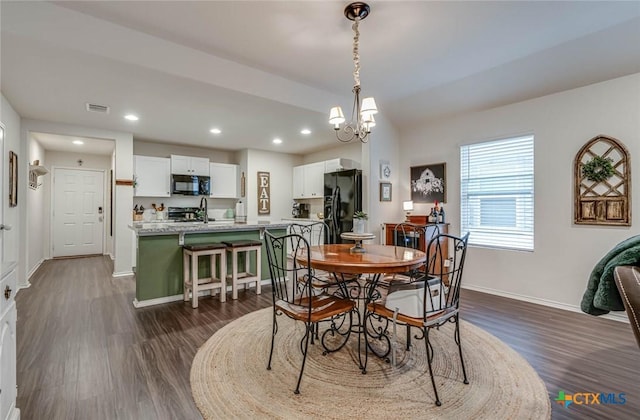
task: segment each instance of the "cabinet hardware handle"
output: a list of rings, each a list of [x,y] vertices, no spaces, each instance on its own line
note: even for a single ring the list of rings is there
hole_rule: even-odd
[[[5,299],[9,300],[12,290],[9,286],[6,286],[4,293]]]

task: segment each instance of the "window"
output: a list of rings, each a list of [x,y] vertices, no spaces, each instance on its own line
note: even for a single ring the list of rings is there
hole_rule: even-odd
[[[534,136],[530,135],[462,146],[460,151],[461,169],[461,234],[470,232],[469,244],[474,245],[508,249],[532,251],[534,246]]]

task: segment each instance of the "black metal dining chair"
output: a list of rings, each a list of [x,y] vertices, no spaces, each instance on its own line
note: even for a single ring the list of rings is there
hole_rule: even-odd
[[[385,341],[388,349],[383,358],[394,350],[390,336],[389,328],[396,325],[406,325],[408,329],[417,328],[423,333],[416,339],[424,339],[429,370],[437,407],[441,405],[436,386],[432,364],[434,353],[434,349],[430,342],[430,333],[433,328],[437,329],[448,322],[455,323],[454,339],[458,347],[464,383],[468,383],[461,346],[459,322],[459,308],[460,290],[469,234],[459,237],[447,234],[440,234],[431,239],[427,247],[426,272],[427,276],[415,282],[394,287],[393,281],[390,284],[388,293],[385,299],[369,303],[367,307],[367,335],[373,340]]]
[[[426,251],[426,246],[430,241],[434,237],[440,233],[438,225],[427,225],[417,224],[409,222],[403,222],[396,225],[394,229],[393,242],[394,246],[399,246],[416,249],[421,249]],[[406,273],[393,273],[384,275],[379,282],[379,287],[388,287],[391,282],[395,283],[400,282],[408,283],[418,281],[424,278],[426,271],[426,258],[424,265]],[[428,229],[432,226],[436,229]]]
[[[323,293],[344,295],[344,285],[358,280],[358,276],[354,275],[349,275],[339,274],[340,278],[336,278],[336,274],[314,269],[312,269],[313,279],[310,284],[315,294]],[[327,223],[322,220],[312,222],[304,224],[300,223],[293,223],[289,225],[289,232],[303,236],[308,242],[310,246],[324,245],[328,238],[329,229]],[[343,287],[338,286],[342,283]]]
[[[305,238],[298,234],[291,234],[276,236],[265,230],[265,241],[272,288],[273,304],[273,318],[272,339],[267,369],[271,371],[275,340],[278,329],[278,317],[284,315],[294,320],[305,324],[304,334],[300,343],[303,358],[297,383],[294,393],[299,395],[301,381],[306,361],[310,338],[314,335],[317,324],[322,321],[336,318],[349,316],[349,326],[351,322],[351,311],[355,308],[355,303],[348,299],[325,294],[315,295],[311,284],[315,281],[312,272],[308,250],[309,244]],[[306,258],[306,263],[299,264],[296,257]],[[289,260],[289,255],[293,255],[293,261]]]
[[[310,223],[291,223],[289,226],[289,233],[299,235],[306,239],[310,247],[324,244],[327,237],[328,227],[324,221],[320,220]],[[335,285],[335,279],[333,279],[330,273],[322,272],[312,269],[313,276],[312,287],[319,292],[326,292],[328,287]]]

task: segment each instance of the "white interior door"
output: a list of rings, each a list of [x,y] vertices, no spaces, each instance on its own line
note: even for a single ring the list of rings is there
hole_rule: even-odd
[[[102,171],[76,169],[69,169],[55,168],[54,173],[52,239],[53,248],[52,257],[75,256],[97,254],[103,254],[103,239],[104,231],[103,227],[104,211],[104,175]]]

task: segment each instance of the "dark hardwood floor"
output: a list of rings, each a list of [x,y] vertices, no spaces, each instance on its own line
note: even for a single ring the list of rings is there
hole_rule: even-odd
[[[46,261],[31,279],[32,286],[16,296],[18,310],[17,341],[18,406],[24,419],[201,419],[191,397],[189,379],[191,362],[198,348],[217,330],[237,317],[270,305],[269,288],[263,289],[262,296],[256,296],[253,291],[240,293],[240,299],[222,304],[216,299],[202,298],[196,311],[187,303],[178,302],[141,309],[132,308],[135,286],[133,278],[111,278],[112,263],[107,257]],[[567,393],[583,392],[626,393],[626,405],[572,405],[567,409],[553,402],[553,419],[640,419],[640,351],[627,324],[470,291],[463,290],[462,317],[498,337],[524,356],[544,380],[552,401],[561,390]]]

